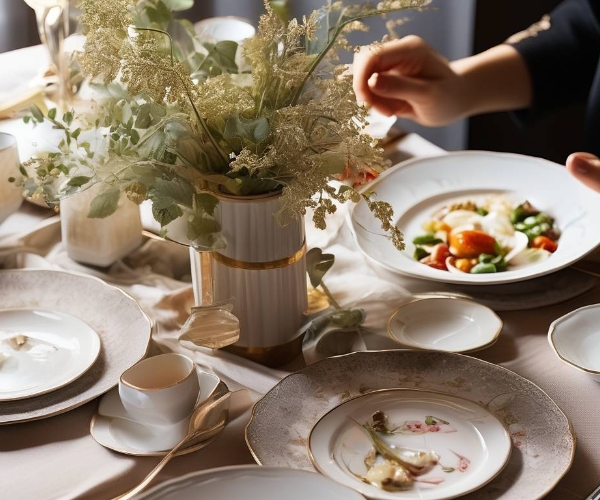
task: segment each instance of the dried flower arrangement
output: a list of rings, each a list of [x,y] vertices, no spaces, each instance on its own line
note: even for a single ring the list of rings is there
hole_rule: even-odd
[[[190,23],[176,18],[174,13],[190,7],[194,0],[80,0],[86,43],[77,61],[93,88],[96,95],[89,111],[66,113],[60,119],[54,109],[44,116],[36,109],[30,119],[37,123],[46,120],[65,133],[56,151],[35,157],[23,165],[21,183],[29,195],[45,197],[51,203],[100,181],[102,187],[90,208],[89,217],[106,217],[115,211],[121,192],[136,203],[152,199],[154,217],[163,227],[184,214],[187,218],[187,238],[199,249],[215,249],[225,246],[214,212],[220,193],[243,196],[281,191],[281,210],[276,215],[282,224],[312,208],[315,226],[324,228],[326,215],[335,211],[334,199],[341,202],[364,199],[398,248],[403,248],[402,232],[393,224],[390,204],[354,190],[383,170],[387,164],[375,141],[365,133],[367,110],[355,101],[350,72],[338,59],[341,50],[352,50],[345,36],[351,31],[364,29],[362,19],[426,5],[431,0],[384,0],[375,5],[348,6],[336,0],[302,20],[283,21],[267,1],[256,35],[239,46],[233,41],[210,43],[198,40]],[[331,180],[344,179],[342,187],[333,187]]]

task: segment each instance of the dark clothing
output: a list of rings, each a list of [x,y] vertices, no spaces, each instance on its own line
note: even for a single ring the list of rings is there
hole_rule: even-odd
[[[569,104],[582,103],[586,105],[586,121],[581,146],[583,150],[600,155],[600,0],[565,0],[551,13],[548,20],[530,28],[529,34],[514,42],[509,39],[525,60],[531,75],[533,87],[533,103],[530,109],[517,112],[513,115],[522,123],[527,123]],[[570,124],[561,124],[567,128]]]

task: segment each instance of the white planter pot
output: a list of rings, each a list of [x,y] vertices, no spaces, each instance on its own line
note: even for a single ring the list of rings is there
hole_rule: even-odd
[[[221,197],[216,212],[227,245],[225,249],[212,253],[213,293],[215,301],[233,300],[233,312],[240,320],[240,340],[233,346],[226,348],[239,354],[267,365],[276,366],[290,361],[301,352],[301,340],[297,333],[306,320],[305,313],[307,306],[306,250],[303,220],[297,220],[282,228],[273,215],[280,207],[280,196],[276,194],[250,197]]]
[[[87,217],[91,201],[96,196],[99,186],[94,186],[84,191],[60,201],[61,230],[62,241],[70,258],[78,262],[104,267],[108,266],[127,255],[140,246],[143,240],[139,206],[135,204],[122,195],[117,211],[108,217],[100,219]]]

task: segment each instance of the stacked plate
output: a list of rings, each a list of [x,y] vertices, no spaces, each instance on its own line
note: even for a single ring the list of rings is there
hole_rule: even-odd
[[[0,425],[39,419],[62,413],[81,405],[106,392],[117,384],[121,373],[145,356],[150,340],[152,327],[151,322],[134,299],[122,291],[96,278],[68,272],[49,270],[7,270],[0,273]]]
[[[394,211],[395,222],[405,235],[407,247],[401,253],[394,247],[365,202],[358,203],[348,220],[359,250],[379,268],[397,273],[400,284],[414,293],[430,291],[457,293],[464,298],[471,298],[497,311],[533,308],[549,305],[569,299],[590,289],[597,282],[596,278],[567,268],[594,250],[600,242],[600,228],[595,217],[600,210],[600,197],[568,174],[563,166],[538,158],[520,155],[475,151],[467,151],[405,161],[388,170],[367,187],[377,194],[377,199],[390,203]],[[424,235],[423,225],[447,206],[491,199],[505,204],[497,210],[512,208],[527,201],[539,210],[552,216],[561,233],[556,251],[548,258],[517,265],[509,262],[507,271],[477,274],[441,270],[424,264],[414,258],[416,249],[412,239]]]
[[[256,404],[246,431],[246,441],[257,462],[262,465],[315,470],[371,499],[384,500],[443,500],[465,495],[472,499],[536,500],[546,495],[569,469],[573,461],[575,440],[569,421],[553,401],[537,386],[507,369],[464,355],[439,352],[391,350],[363,352],[328,358],[287,376]],[[404,468],[410,472],[403,476],[398,469]]]

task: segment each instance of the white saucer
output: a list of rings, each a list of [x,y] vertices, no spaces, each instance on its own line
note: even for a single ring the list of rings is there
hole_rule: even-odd
[[[503,324],[499,317],[489,308],[478,303],[463,299],[443,297],[433,297],[413,301],[401,306],[393,313],[388,322],[388,332],[391,337],[405,346],[418,349],[432,350],[450,352],[469,352],[479,350],[490,346],[496,341],[502,329]]]
[[[90,432],[92,436],[98,443],[107,448],[124,454],[140,456],[160,456],[165,454],[179,442],[187,433],[189,420],[186,419],[172,426],[154,426],[142,424],[130,416],[122,404],[116,387],[104,395],[101,400],[97,412],[92,419],[90,426]],[[220,383],[220,379],[215,375],[197,369],[200,386],[198,403],[202,402],[211,395]],[[197,450],[205,446],[210,441],[194,442],[180,450],[177,454],[186,454]]]

